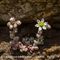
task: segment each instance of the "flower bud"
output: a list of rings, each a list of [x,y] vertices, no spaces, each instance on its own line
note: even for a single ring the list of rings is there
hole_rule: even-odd
[[[29,50],[27,48],[23,48],[23,51],[27,52],[25,51]]]
[[[10,24],[9,29],[13,29],[13,25],[11,25]]]
[[[51,28],[50,24],[49,26],[48,24],[48,28]]]
[[[36,34],[37,38],[40,38],[40,34]]]
[[[16,18],[12,17],[10,19],[11,22],[15,21],[15,19]]]
[[[16,24],[19,25],[21,24],[21,21],[17,20],[19,21],[16,21]]]
[[[22,48],[21,50],[20,48],[20,52],[23,52]]]
[[[7,26],[10,26],[12,24],[9,22],[8,21]]]
[[[14,27],[15,28],[17,28],[17,24],[15,22]]]

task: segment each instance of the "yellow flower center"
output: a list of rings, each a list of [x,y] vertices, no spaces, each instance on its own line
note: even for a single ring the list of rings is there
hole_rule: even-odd
[[[45,26],[44,25],[44,23],[45,22],[42,21],[38,22],[38,25],[41,27]]]

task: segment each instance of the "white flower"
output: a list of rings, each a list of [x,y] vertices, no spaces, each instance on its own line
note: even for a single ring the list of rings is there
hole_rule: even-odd
[[[34,26],[39,28],[38,29],[40,32],[42,29],[46,30],[47,28],[51,28],[51,26],[46,22],[44,22],[44,18],[42,18],[40,22],[40,20],[37,20],[37,24]]]

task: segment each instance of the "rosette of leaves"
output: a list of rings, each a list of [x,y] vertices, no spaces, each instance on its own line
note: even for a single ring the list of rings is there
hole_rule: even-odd
[[[33,44],[34,37],[29,37],[25,36],[24,38],[23,36],[22,42],[27,45],[32,44]]]

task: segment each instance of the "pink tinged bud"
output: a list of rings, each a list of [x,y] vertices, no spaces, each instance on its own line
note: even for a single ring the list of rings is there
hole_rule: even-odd
[[[25,51],[29,50],[25,47],[27,46],[20,46],[20,50],[23,51],[27,52]]]
[[[23,51],[27,52],[25,51],[29,50],[27,48],[23,48]]]
[[[37,38],[41,37],[40,36],[40,34],[36,34]]]
[[[29,50],[33,51],[35,49],[33,47],[29,47]]]
[[[11,24],[9,21],[7,24],[8,28]]]
[[[19,25],[21,24],[21,21],[17,20],[19,21],[16,21],[16,24]]]
[[[10,19],[11,22],[15,21],[15,19],[16,18],[12,17]]]
[[[31,51],[34,51],[34,48],[32,46]]]
[[[20,45],[23,43],[19,42],[19,46]]]
[[[48,23],[48,28],[52,28],[51,27]]]
[[[14,27],[15,28],[17,28],[17,24],[15,22]]]
[[[11,25],[10,24],[9,29],[13,29],[13,25]]]
[[[26,46],[22,46],[23,49],[27,47]]]
[[[38,47],[36,46],[33,48],[36,50],[38,50]]]
[[[25,51],[28,51],[28,48],[25,48]]]
[[[22,48],[21,50],[20,48],[20,52],[23,52]]]

